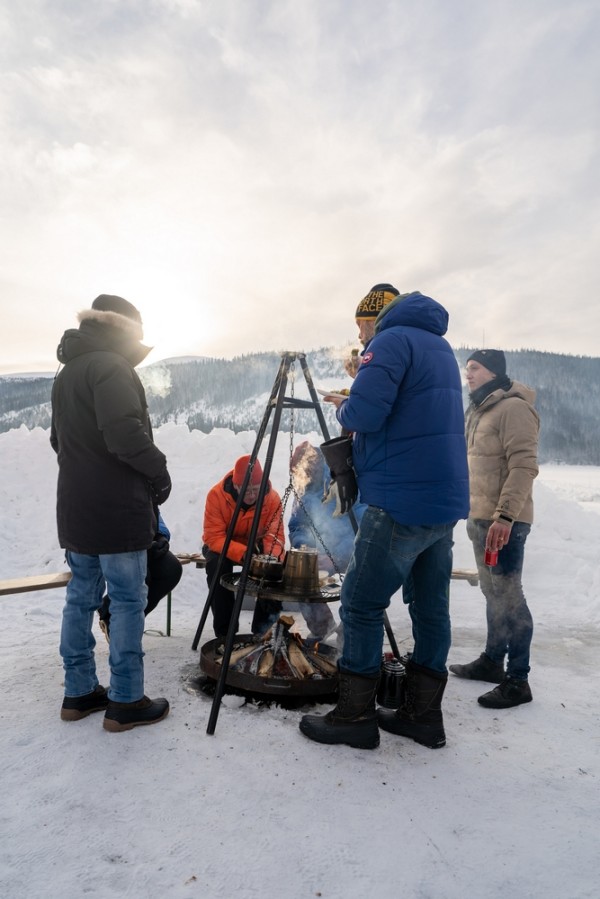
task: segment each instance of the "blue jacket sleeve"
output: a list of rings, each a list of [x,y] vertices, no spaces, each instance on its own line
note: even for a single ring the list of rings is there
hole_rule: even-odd
[[[363,362],[353,383],[349,397],[337,410],[338,421],[347,431],[368,433],[380,431],[391,412],[403,379],[410,362],[410,348],[402,334],[385,332],[380,335],[376,335],[369,344],[363,356]]]
[[[158,515],[157,532],[165,536],[169,541],[171,538],[170,531],[163,519],[159,510]]]

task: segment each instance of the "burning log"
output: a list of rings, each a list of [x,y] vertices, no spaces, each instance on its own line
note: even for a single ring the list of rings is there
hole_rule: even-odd
[[[257,648],[255,644],[251,644],[250,646],[246,646],[233,651],[230,657],[230,665],[234,665],[242,659],[249,655],[251,653]]]
[[[264,650],[264,647],[259,660],[256,673],[261,677],[266,677],[270,675],[273,669],[274,659],[273,652],[269,649]]]
[[[291,641],[289,645],[289,658],[292,665],[296,671],[298,677],[312,677],[314,673],[315,669],[296,642]]]
[[[318,653],[305,650],[306,656],[314,667],[327,677],[335,676],[338,672],[337,665],[336,665],[323,655]]]

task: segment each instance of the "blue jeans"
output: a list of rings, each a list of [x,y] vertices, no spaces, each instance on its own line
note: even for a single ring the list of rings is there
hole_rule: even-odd
[[[407,585],[404,600],[408,605],[415,643],[412,659],[415,663],[441,673],[446,673],[446,662],[451,642],[451,630],[449,608],[449,587],[452,568],[453,524],[426,526],[397,524],[384,510],[369,505],[362,519],[347,572],[342,585],[340,615],[344,628],[344,647],[340,662],[341,669],[365,676],[377,676],[381,667],[385,612],[394,593],[403,585]]]
[[[94,614],[101,604],[105,589],[111,597],[111,613],[109,659],[111,673],[109,699],[119,702],[135,702],[144,696],[144,678],[142,640],[144,625],[144,610],[147,599],[146,573],[148,552],[144,551],[99,555],[88,555],[66,552],[66,558],[72,574],[66,593],[66,602],[63,612],[60,646],[65,676],[65,696],[74,697],[85,695],[93,691],[98,684],[94,653],[95,641],[92,631]]]
[[[529,671],[530,648],[533,634],[533,620],[522,589],[522,574],[525,544],[531,528],[529,524],[518,522],[513,523],[508,543],[500,550],[497,565],[491,568],[484,564],[484,557],[486,536],[492,521],[468,518],[467,533],[472,542],[482,591],[486,599],[487,637],[485,653],[494,663],[503,664],[505,656],[508,655],[506,672],[508,676],[523,680],[527,679]]]

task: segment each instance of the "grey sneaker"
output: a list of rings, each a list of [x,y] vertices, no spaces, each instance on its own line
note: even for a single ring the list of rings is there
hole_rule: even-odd
[[[532,694],[527,680],[520,680],[510,677],[506,677],[499,685],[489,692],[484,694],[478,698],[479,704],[487,708],[499,709],[508,708],[532,701]]]

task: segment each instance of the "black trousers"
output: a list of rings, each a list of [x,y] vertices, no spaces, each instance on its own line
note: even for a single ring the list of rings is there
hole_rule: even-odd
[[[233,614],[235,602],[235,591],[229,590],[219,582],[215,587],[211,605],[213,617],[213,628],[217,638],[223,638],[227,635]],[[253,634],[262,634],[276,621],[282,609],[282,602],[258,599],[255,606],[251,629]],[[213,552],[204,544],[203,553],[206,560],[206,570],[207,582],[209,589],[218,567],[219,553]],[[221,569],[220,576],[233,573],[234,563],[225,557]],[[235,633],[239,631],[239,618],[235,624]]]
[[[176,587],[182,576],[182,565],[175,555],[168,550],[164,555],[154,559],[151,552],[148,553],[148,565],[146,581],[148,588],[148,599],[145,611],[146,616],[155,609],[159,602],[163,598]]]

